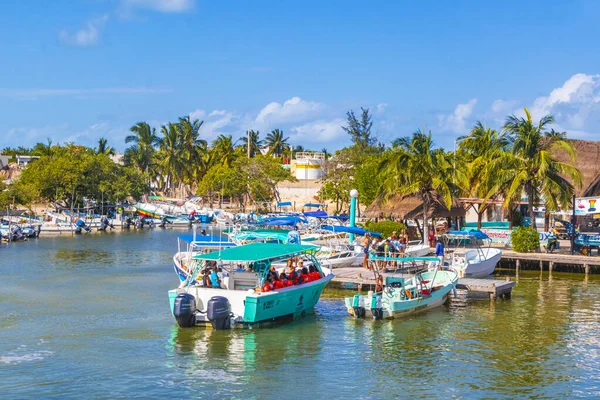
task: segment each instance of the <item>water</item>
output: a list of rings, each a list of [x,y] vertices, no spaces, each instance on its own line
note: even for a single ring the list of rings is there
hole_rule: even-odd
[[[538,273],[522,274],[511,301],[476,301],[459,298],[447,307],[405,320],[377,322],[351,319],[346,315],[341,298],[349,292],[328,289],[316,310],[316,314],[302,321],[270,329],[221,332],[201,329],[178,329],[168,307],[167,290],[178,284],[170,262],[179,231],[156,229],[152,231],[51,238],[0,246],[0,392],[4,398],[42,397],[47,398],[188,397],[217,398],[339,398],[444,397],[487,398],[600,396],[600,280],[579,275],[554,274],[552,278]]]

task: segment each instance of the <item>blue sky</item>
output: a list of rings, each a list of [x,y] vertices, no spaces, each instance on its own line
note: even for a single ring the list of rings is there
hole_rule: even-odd
[[[203,136],[210,140],[220,133],[239,137],[250,127],[265,133],[274,128],[283,129],[293,144],[333,150],[348,144],[348,137],[341,129],[348,109],[371,108],[375,132],[384,143],[422,127],[431,130],[438,145],[451,148],[455,137],[466,133],[477,119],[498,128],[506,116],[528,106],[536,117],[549,113],[556,115],[557,128],[568,132],[570,137],[600,140],[600,54],[598,50],[600,3],[593,1],[524,2],[436,1],[308,1],[297,2],[253,1],[210,2],[198,0],[27,0],[2,3],[0,11],[0,146],[30,146],[49,137],[55,142],[73,141],[92,146],[102,135],[121,151],[130,125],[143,120],[157,127],[186,114],[204,120]]]

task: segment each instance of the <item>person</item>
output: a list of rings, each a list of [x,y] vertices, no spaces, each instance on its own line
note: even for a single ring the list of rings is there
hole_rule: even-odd
[[[272,277],[269,273],[267,276],[267,279],[261,290],[263,292],[268,292],[273,290],[274,288],[272,280]]]
[[[435,232],[433,226],[429,226],[428,236],[429,242],[431,247],[433,247],[435,242]]]
[[[287,274],[284,272],[283,271],[280,275],[280,279],[284,286],[285,287],[293,286],[293,281],[290,279],[288,279]]]
[[[304,266],[301,270],[301,279],[302,279],[301,283],[307,283],[311,281],[310,274],[309,276],[308,269],[305,267]]]
[[[394,241],[398,240],[398,236],[396,231],[393,231],[391,237],[389,238],[393,241]]]
[[[213,288],[220,288],[221,286],[221,280],[218,274],[218,267],[216,266],[214,266],[212,271],[210,274],[210,281]]]
[[[363,250],[363,254],[364,252],[363,258],[362,267],[368,270],[370,270],[368,263],[368,259],[371,241],[370,233],[368,232],[367,232],[364,237],[362,242]]]
[[[210,271],[209,269],[205,269],[203,275],[202,282],[203,280],[203,286],[208,288],[212,287],[211,281],[210,278]]]
[[[285,286],[284,281],[283,283],[280,276],[279,279],[275,279],[275,277],[276,276],[272,275],[273,279],[273,286],[274,290],[276,290],[283,289]]]
[[[292,230],[288,233],[287,238],[287,244],[301,244],[301,240],[300,235],[298,231],[298,227],[294,225],[293,230]]]
[[[311,281],[313,281],[321,279],[321,274],[319,273],[314,265],[310,265],[309,268],[309,274]]]
[[[444,258],[444,246],[440,238],[439,240],[438,238],[437,243],[435,249],[436,257]]]
[[[202,229],[200,234],[202,235],[200,236],[206,236],[206,230],[204,229]]]
[[[381,293],[383,290],[383,278],[381,274],[379,274],[376,279],[375,292],[376,293]]]

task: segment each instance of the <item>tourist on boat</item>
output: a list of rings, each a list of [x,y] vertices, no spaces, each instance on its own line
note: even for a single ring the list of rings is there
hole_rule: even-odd
[[[285,286],[284,281],[283,283],[281,279],[273,279],[273,286],[274,290],[276,290],[283,289]]]
[[[301,275],[300,273],[301,279],[301,283],[307,283],[311,281],[311,277],[310,276],[307,268],[305,267],[304,266],[301,270]]]
[[[293,281],[286,276],[288,275],[284,272],[283,271],[280,275],[280,279],[283,283],[285,287],[289,287],[294,285]]]
[[[210,278],[210,269],[206,268],[203,272],[202,282],[204,287],[208,287],[208,288],[212,287],[211,281]]]
[[[382,275],[378,275],[376,279],[375,292],[375,293],[379,293],[383,292],[383,287],[384,289],[383,283],[383,279]]]
[[[364,253],[363,258],[362,267],[367,269],[370,270],[368,263],[368,257],[370,248],[371,240],[370,233],[367,232],[364,237],[362,241],[363,253]]]
[[[268,292],[273,290],[274,288],[274,286],[272,280],[272,276],[269,274],[267,277],[267,279],[261,290],[263,292]]]
[[[288,232],[287,239],[287,244],[301,244],[301,240],[300,235],[298,231],[298,226],[294,226],[292,231]]]
[[[204,229],[202,229],[200,234],[202,235],[200,236],[206,236],[207,234],[206,235],[206,230]]]
[[[221,280],[218,274],[218,267],[216,266],[214,266],[212,271],[210,274],[210,281],[213,288],[220,288],[221,286]]]
[[[313,281],[318,280],[321,278],[321,274],[319,273],[314,265],[310,265],[309,268],[309,276],[312,282]]]

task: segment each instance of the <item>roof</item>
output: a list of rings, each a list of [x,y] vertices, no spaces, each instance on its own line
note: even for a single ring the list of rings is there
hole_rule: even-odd
[[[215,261],[240,261],[253,262],[270,259],[278,259],[293,255],[315,250],[318,246],[310,245],[285,244],[255,243],[234,247],[223,250],[195,256],[195,259]]]
[[[553,156],[559,161],[568,163],[580,170],[582,177],[582,188],[575,186],[575,193],[577,197],[595,196],[600,194],[600,141],[595,141],[569,139],[574,148],[576,153],[573,163],[568,156],[568,154],[561,150],[554,151]],[[570,181],[569,177],[565,178]]]
[[[377,199],[365,210],[364,214],[368,217],[372,218],[384,216],[390,216],[405,219],[421,219],[423,216],[423,202],[417,196],[411,195],[397,195],[386,200],[381,196]],[[461,206],[457,199],[454,199],[450,211],[441,197],[434,200],[430,206],[428,218],[432,216],[439,217],[464,217],[466,213],[465,209]]]
[[[193,235],[179,235],[177,238],[186,242],[191,243],[197,246],[208,247],[231,247],[236,246],[236,244],[225,239],[215,236],[208,235],[204,236],[197,235],[194,241]]]

